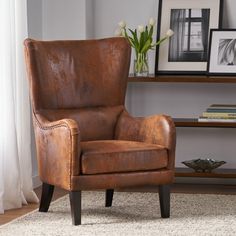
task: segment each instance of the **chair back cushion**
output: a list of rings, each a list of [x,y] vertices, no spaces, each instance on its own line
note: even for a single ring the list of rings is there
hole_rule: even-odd
[[[126,39],[120,37],[118,38],[112,38],[97,40],[50,41],[37,41],[29,39],[25,40],[26,52],[26,59],[28,68],[34,110],[43,109],[69,109],[89,107],[123,105],[124,103],[129,67],[130,59],[130,46]]]

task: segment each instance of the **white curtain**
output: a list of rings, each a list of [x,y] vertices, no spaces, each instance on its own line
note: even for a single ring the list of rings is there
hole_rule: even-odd
[[[38,198],[33,191],[32,184],[31,149],[30,111],[27,82],[25,72],[23,49],[23,41],[27,36],[27,0],[0,0],[0,213],[4,213],[4,210],[15,208],[19,208],[28,202],[38,202]]]
[[[169,57],[169,61],[174,61],[172,62],[181,61],[183,58],[183,40],[185,33],[186,12],[186,9],[172,9],[171,16],[171,26],[170,24],[171,29],[176,33],[170,38]]]

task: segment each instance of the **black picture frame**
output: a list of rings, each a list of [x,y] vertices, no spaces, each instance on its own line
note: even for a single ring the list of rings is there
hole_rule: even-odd
[[[209,44],[210,28],[222,28],[223,0],[159,0],[157,35],[157,40],[164,37],[167,30],[173,26],[178,29],[179,32],[178,24],[181,24],[184,29],[188,23],[187,30],[188,32],[192,32],[189,25],[194,29],[192,26],[198,18],[198,28],[200,21],[201,31],[201,37],[205,38],[205,43],[202,42],[202,49],[197,48],[199,53],[194,53],[194,50],[189,50],[190,47],[194,47],[194,45],[200,45],[197,40],[199,40],[199,35],[191,35],[192,33],[185,34],[183,29],[179,35],[174,29],[172,29],[175,33],[172,37],[163,43],[156,47],[155,74],[158,75],[203,75],[207,74],[207,67]],[[176,16],[182,14],[185,18],[185,22],[181,17],[177,18],[182,20],[176,24]],[[195,36],[195,44],[190,44],[190,37],[194,39]],[[176,45],[176,41],[181,49],[179,50],[175,49]],[[195,17],[198,14],[203,17]],[[196,27],[195,26],[195,31],[199,32]],[[182,48],[184,47],[189,48],[185,50]],[[209,26],[204,29],[205,25]],[[179,38],[183,39],[182,42]],[[195,16],[191,17],[191,15]]]
[[[217,76],[236,76],[236,29],[211,29],[210,32],[209,49],[208,60],[207,69],[207,73],[208,75]]]

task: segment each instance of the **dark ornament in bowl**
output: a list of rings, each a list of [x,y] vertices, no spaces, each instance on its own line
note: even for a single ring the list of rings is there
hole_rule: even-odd
[[[217,168],[222,165],[226,163],[225,161],[219,161],[212,159],[206,158],[208,159],[195,159],[181,162],[188,167],[192,168],[193,169],[197,172],[211,172],[213,169]]]

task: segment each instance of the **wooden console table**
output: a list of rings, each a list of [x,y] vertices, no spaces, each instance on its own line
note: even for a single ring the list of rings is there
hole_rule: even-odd
[[[236,83],[236,77],[210,76],[204,76],[198,75],[194,76],[190,75],[163,75],[159,76],[151,75],[147,77],[135,77],[132,75],[130,75],[128,82],[132,83],[133,82],[142,82],[147,83],[151,82],[158,83]],[[236,178],[236,169],[224,169],[220,168],[215,170],[210,173],[197,173],[189,168],[176,168],[175,177],[192,177],[215,178]],[[173,118],[175,123],[176,127],[196,127],[219,128],[236,128],[236,123],[218,122],[198,122],[198,119],[194,118]]]
[[[220,168],[215,170],[210,173],[197,173],[188,168],[176,168],[176,171],[175,176],[178,177],[195,177],[214,178],[236,178],[236,169],[224,169]],[[174,122],[177,128],[178,127],[198,127],[217,128],[236,128],[236,123],[212,122],[198,122],[198,119],[194,118],[190,119],[186,118],[174,118]]]

